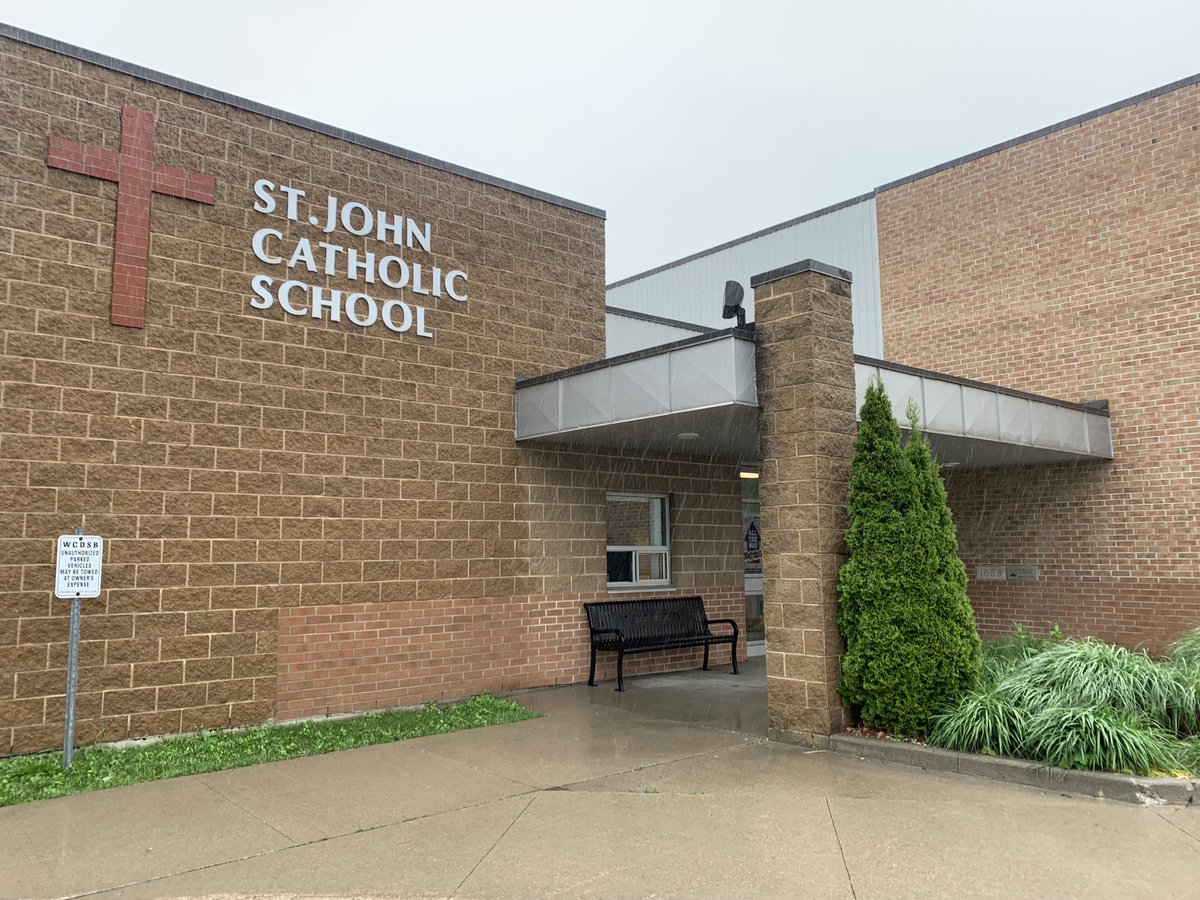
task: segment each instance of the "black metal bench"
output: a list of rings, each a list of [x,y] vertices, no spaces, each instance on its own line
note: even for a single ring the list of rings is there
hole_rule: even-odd
[[[736,657],[739,628],[734,619],[709,619],[705,612],[702,597],[693,596],[585,603],[591,639],[591,661],[588,685],[595,686],[596,655],[598,650],[618,652],[617,691],[623,691],[623,662],[626,654],[700,646],[704,647],[704,670],[708,670],[710,647],[714,644],[730,644],[733,674],[739,673]],[[732,627],[732,634],[716,634],[709,627],[714,624],[726,624]]]

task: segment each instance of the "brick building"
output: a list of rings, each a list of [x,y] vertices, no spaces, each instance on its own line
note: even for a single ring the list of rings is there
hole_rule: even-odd
[[[947,483],[959,526],[961,553],[968,564],[1013,560],[1040,567],[1038,583],[973,582],[969,591],[982,628],[994,635],[1020,621],[1043,629],[1055,621],[1071,634],[1090,634],[1154,650],[1200,621],[1200,282],[1200,79],[1190,79],[938,170],[888,186],[877,193],[884,334],[888,359],[1067,399],[1108,401],[1112,417],[1113,459],[1109,463],[961,473]]]
[[[1038,580],[971,584],[982,626],[995,630],[1014,618],[1154,644],[1200,613],[1196,584],[1196,398],[1197,93],[1179,85],[751,237],[808,235],[700,280],[717,293],[727,276],[758,290],[757,329],[725,329],[660,297],[622,302],[621,283],[605,291],[602,211],[21,31],[0,26],[0,668],[0,755],[52,748],[62,741],[68,603],[54,599],[54,538],[77,527],[106,538],[102,594],[84,603],[77,737],[87,742],[393,706],[586,679],[586,599],[702,594],[712,615],[763,620],[773,734],[817,743],[841,722],[833,600],[856,390],[871,373],[887,378],[899,403],[916,391],[945,458],[962,463],[950,483],[968,566],[1035,568]],[[648,286],[755,242],[743,240],[624,283]],[[812,236],[852,219],[861,235],[850,261]],[[692,651],[635,657],[633,672],[699,664]],[[762,510],[762,572],[748,570],[745,535]],[[947,409],[992,414],[991,428]]]
[[[62,741],[68,603],[53,599],[53,538],[80,526],[107,539],[102,596],[84,603],[78,713],[80,742],[389,706],[587,678],[587,649],[580,600],[607,596],[605,512],[609,494],[670,497],[670,577],[657,590],[699,594],[727,616],[741,609],[738,485],[733,462],[521,448],[514,442],[513,381],[604,356],[602,212],[8,28],[0,39],[3,351],[0,361],[0,754],[51,748]],[[136,229],[113,233],[139,218],[150,225],[139,273]],[[635,662],[635,666],[690,664],[690,656]]]
[[[863,372],[877,359],[1080,404],[1106,401],[1111,425],[1111,459],[994,458],[984,444],[967,453],[944,444],[941,455],[977,620],[984,635],[1008,634],[1016,621],[1042,634],[1057,622],[1067,634],[1088,634],[1155,651],[1200,619],[1200,300],[1200,80],[1197,75],[913,175],[846,201],[608,286],[609,318],[620,327],[646,314],[676,321],[657,341],[720,326],[720,285],[810,255],[854,272],[855,346]],[[937,403],[914,382],[895,377],[889,385],[900,419],[909,396],[932,414]],[[610,327],[610,352],[635,346],[636,336]],[[1032,581],[1002,577],[1013,566]],[[623,346],[612,348],[613,333],[622,334]]]

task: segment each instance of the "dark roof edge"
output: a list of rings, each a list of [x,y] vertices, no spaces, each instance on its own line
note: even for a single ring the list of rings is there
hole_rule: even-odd
[[[517,387],[526,387],[592,371],[644,358],[695,345],[727,339],[755,341],[753,327],[739,328],[735,327],[702,334],[624,354],[537,376],[517,376],[516,381]]]
[[[767,235],[874,198],[875,190],[853,198],[825,207],[798,217],[704,250],[614,282],[606,285],[606,290],[610,290],[632,282],[716,253]]]
[[[0,22],[0,36],[73,58],[127,75],[257,114],[414,163],[443,171],[602,219],[606,217],[604,210],[556,196],[546,192],[412,151],[372,138],[147,68]]]
[[[855,354],[854,358],[855,362],[871,366],[912,375],[927,377],[1023,399],[1050,404],[1108,418],[1111,412],[1107,400],[1077,403],[979,381],[959,377],[940,372],[910,366],[876,358]]]
[[[880,193],[1033,140],[1044,136],[1178,90],[1200,83],[1200,73],[1185,78],[1070,118],[983,149],[884,184],[876,189],[876,193]]]
[[[752,289],[795,275],[809,272],[813,272],[852,283],[852,277],[851,272],[813,259],[806,259],[776,269],[752,276],[750,280],[750,285]]]
[[[606,313],[656,324],[688,330],[700,333],[708,333],[717,331],[718,329],[664,317],[618,307],[606,305],[605,309]]]

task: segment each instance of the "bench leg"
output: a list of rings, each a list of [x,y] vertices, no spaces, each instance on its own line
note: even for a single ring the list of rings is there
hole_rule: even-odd
[[[590,686],[595,686],[596,650],[594,644],[591,649],[591,657],[588,684]]]
[[[704,648],[703,671],[709,671],[710,645],[706,644],[705,643]]]
[[[624,652],[623,649],[618,651],[618,669],[617,673],[618,677],[618,685],[616,689],[618,691],[623,691],[623,668]]]
[[[731,644],[731,655],[732,671],[735,675],[739,674],[736,656],[737,643],[736,638]]]

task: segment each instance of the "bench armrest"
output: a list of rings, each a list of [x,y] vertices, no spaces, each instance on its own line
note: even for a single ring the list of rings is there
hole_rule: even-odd
[[[623,634],[619,629],[611,628],[606,629],[597,629],[591,631],[591,637],[593,642],[597,636],[608,634],[614,634],[620,642],[624,643],[625,639]]]
[[[731,626],[735,637],[739,634],[739,628],[736,621],[730,618],[724,618],[722,619],[706,619],[706,625],[721,624],[727,624]]]

